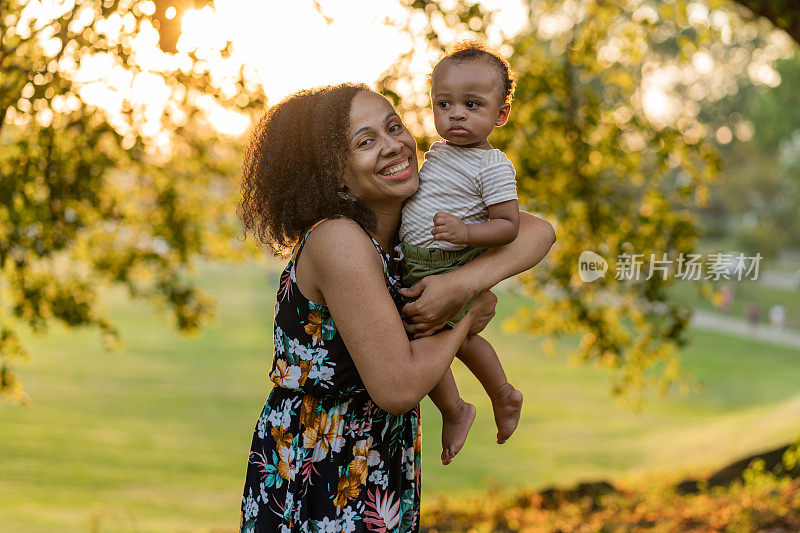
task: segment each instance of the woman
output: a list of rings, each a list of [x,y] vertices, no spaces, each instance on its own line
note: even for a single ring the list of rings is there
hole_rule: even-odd
[[[275,384],[258,421],[250,453],[242,507],[241,531],[415,531],[419,528],[420,450],[419,402],[445,374],[466,334],[479,332],[493,316],[496,299],[486,290],[501,280],[529,268],[543,258],[554,241],[552,226],[534,216],[522,215],[519,236],[512,244],[491,251],[453,273],[427,278],[404,295],[422,297],[404,307],[393,260],[385,251],[394,249],[403,201],[415,192],[418,182],[415,141],[387,100],[362,85],[348,84],[295,94],[271,109],[262,119],[251,137],[245,156],[240,214],[246,230],[277,252],[294,247],[291,260],[282,276],[275,313],[275,355],[269,379]],[[455,328],[435,332],[473,296],[481,293],[469,313]],[[397,311],[403,307],[405,324]]]

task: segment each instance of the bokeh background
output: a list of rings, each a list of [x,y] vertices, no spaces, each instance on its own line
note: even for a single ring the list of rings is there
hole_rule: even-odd
[[[490,405],[477,382],[458,362],[453,368],[464,396],[479,408],[467,445],[449,467],[439,465],[439,416],[428,400],[423,402],[423,529],[441,531],[800,530],[800,100],[800,6],[772,0],[485,0],[372,0],[161,0],[5,1],[0,4],[0,403],[0,530],[16,532],[235,531],[251,431],[268,392],[267,372],[272,355],[272,312],[282,262],[243,240],[235,214],[242,152],[248,130],[268,106],[296,90],[343,81],[363,81],[392,99],[423,150],[435,139],[425,77],[442,50],[459,39],[482,37],[508,58],[519,79],[510,121],[490,138],[516,164],[521,205],[555,225],[558,241],[541,266],[498,287],[498,315],[486,332],[526,401],[520,427],[507,445],[496,446]],[[607,276],[586,284],[578,276],[578,257],[587,249],[608,260]],[[620,254],[641,254],[645,262],[640,279],[617,279]],[[701,256],[702,279],[682,280],[676,267],[690,254]],[[759,268],[738,280],[733,260],[742,254]],[[671,263],[670,275],[646,275],[650,257]]]

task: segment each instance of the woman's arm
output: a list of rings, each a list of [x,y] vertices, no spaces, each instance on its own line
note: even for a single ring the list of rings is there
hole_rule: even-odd
[[[426,277],[411,288],[402,290],[406,297],[420,297],[415,301],[406,305],[402,310],[407,332],[417,338],[430,335],[437,331],[475,295],[492,287],[501,281],[531,268],[540,262],[546,255],[556,240],[554,229],[550,223],[538,217],[524,212],[520,212],[519,231],[517,238],[507,245],[489,250],[464,266],[449,273]]]
[[[420,340],[409,341],[398,312],[387,289],[381,262],[373,245],[362,229],[348,219],[328,220],[313,231],[306,242],[297,265],[297,281],[306,295],[320,294],[330,311],[334,322],[344,341],[370,396],[380,408],[394,414],[401,414],[414,407],[438,382],[449,367],[459,347],[478,318],[486,309],[486,303],[468,318],[463,320],[454,328]]]

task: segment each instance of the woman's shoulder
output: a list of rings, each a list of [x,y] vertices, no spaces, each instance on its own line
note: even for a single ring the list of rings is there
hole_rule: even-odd
[[[349,242],[351,241],[355,242],[362,241],[370,242],[369,236],[359,224],[350,218],[342,217],[335,217],[322,220],[313,226],[309,231],[306,241],[307,246],[315,242],[317,246],[323,246],[326,244],[345,241]]]
[[[373,241],[365,230],[356,222],[348,218],[340,217],[326,219],[314,226],[308,235],[304,247],[304,253],[311,255],[316,260],[313,262],[322,261],[328,264],[332,261],[361,261],[366,260],[375,261],[376,251]]]

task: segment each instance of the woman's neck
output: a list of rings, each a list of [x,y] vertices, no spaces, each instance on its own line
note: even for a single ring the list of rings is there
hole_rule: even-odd
[[[402,210],[402,205],[397,206],[371,206],[376,215],[377,224],[373,236],[378,243],[385,251],[390,252],[396,243],[395,243]]]

